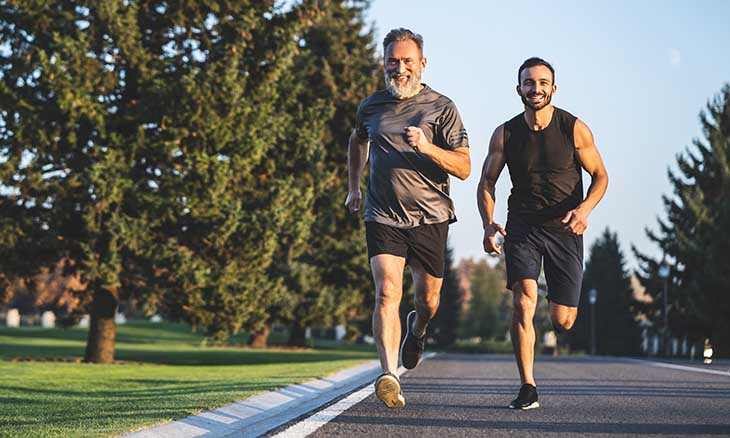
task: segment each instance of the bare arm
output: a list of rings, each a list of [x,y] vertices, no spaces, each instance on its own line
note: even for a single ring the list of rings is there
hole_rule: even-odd
[[[582,166],[591,176],[591,182],[585,199],[576,209],[569,211],[563,219],[563,222],[567,224],[566,227],[575,233],[581,235],[587,227],[587,220],[589,215],[605,194],[608,184],[608,175],[599,152],[595,144],[592,133],[586,124],[577,119],[574,129],[574,139],[578,159]]]
[[[348,140],[348,194],[344,205],[354,212],[360,209],[362,198],[360,187],[360,183],[368,157],[369,151],[369,141],[359,139],[354,129]]]
[[[493,212],[495,201],[495,189],[496,183],[503,169],[506,162],[506,158],[504,152],[504,134],[503,125],[500,125],[494,132],[490,140],[489,149],[488,154],[483,165],[480,179],[477,190],[477,203],[484,230],[484,238],[483,243],[485,251],[490,253],[492,252],[501,253],[501,246],[496,244],[496,232],[507,235],[502,226],[494,222]]]
[[[449,174],[453,175],[464,181],[470,175],[471,167],[469,151],[469,147],[459,147],[453,150],[446,150],[429,142],[421,129],[416,127],[410,126],[404,129],[410,145],[415,148],[421,153],[432,159],[436,164]]]

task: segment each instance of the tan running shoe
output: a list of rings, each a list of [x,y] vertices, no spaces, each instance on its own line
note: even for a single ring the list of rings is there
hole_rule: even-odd
[[[405,405],[405,399],[402,393],[399,379],[391,373],[387,372],[379,376],[376,380],[374,385],[377,398],[383,402],[387,408],[403,408]]]

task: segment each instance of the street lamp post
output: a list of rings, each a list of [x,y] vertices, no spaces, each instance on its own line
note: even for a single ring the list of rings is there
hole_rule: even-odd
[[[595,309],[595,304],[597,300],[597,296],[598,292],[596,288],[592,288],[588,291],[589,293],[589,301],[591,312],[591,336],[590,347],[591,355],[596,355],[596,332]]]
[[[662,344],[663,352],[665,356],[669,356],[668,339],[669,330],[668,325],[668,290],[669,268],[665,257],[658,269],[658,276],[663,279],[663,321]]]

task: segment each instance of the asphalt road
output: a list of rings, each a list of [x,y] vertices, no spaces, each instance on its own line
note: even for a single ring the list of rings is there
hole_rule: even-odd
[[[369,396],[315,431],[310,437],[405,437],[414,438],[437,437],[609,437],[628,436],[673,437],[730,436],[730,375],[716,375],[661,367],[621,359],[582,357],[537,357],[535,370],[541,407],[528,411],[507,410],[508,402],[516,396],[520,384],[512,356],[470,355],[449,355],[433,357],[402,376],[403,389],[407,404],[403,410],[386,409],[374,394]]]

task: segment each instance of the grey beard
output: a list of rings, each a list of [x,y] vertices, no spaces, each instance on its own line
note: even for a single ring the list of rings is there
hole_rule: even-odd
[[[386,72],[384,75],[386,87],[392,96],[400,100],[409,98],[415,96],[420,91],[421,79],[421,71],[414,73],[407,82],[406,84],[402,85],[397,84],[393,77]]]

